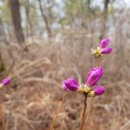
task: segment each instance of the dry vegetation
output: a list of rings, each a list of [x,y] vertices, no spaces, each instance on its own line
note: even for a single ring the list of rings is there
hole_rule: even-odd
[[[90,66],[95,66],[95,61],[90,53],[90,49],[95,47],[98,43],[98,39],[93,35],[97,33],[86,33],[78,32],[78,35],[72,32],[72,33],[65,37],[63,41],[57,42],[53,40],[48,41],[44,40],[34,40],[30,42],[27,42],[27,45],[23,47],[18,46],[18,44],[7,44],[9,45],[1,44],[2,56],[7,67],[7,72],[3,73],[2,76],[3,77],[11,72],[13,75],[12,83],[1,91],[0,102],[0,130],[49,130],[50,125],[55,114],[57,110],[59,104],[62,98],[63,93],[62,85],[62,81],[69,76],[73,76],[79,80],[80,82],[84,80],[86,74],[90,68]],[[102,82],[106,88],[106,92],[103,96],[95,98],[94,103],[93,111],[91,117],[89,121],[89,126],[88,130],[130,130],[130,95],[129,97],[130,89],[130,84],[129,79],[130,75],[129,70],[130,63],[129,56],[129,52],[130,48],[128,44],[129,40],[125,40],[127,36],[122,34],[119,30],[124,24],[122,22],[122,26],[116,30],[118,33],[113,38],[110,34],[111,42],[111,47],[112,45],[114,50],[112,54],[103,58],[102,63],[104,67],[104,76]],[[83,107],[83,98],[81,95],[73,93],[69,93],[66,98],[62,109],[60,113],[56,122],[55,130],[79,130],[80,115]],[[28,48],[28,52],[25,51],[25,48]]]

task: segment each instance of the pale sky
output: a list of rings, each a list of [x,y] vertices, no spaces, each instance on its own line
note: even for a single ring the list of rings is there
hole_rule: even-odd
[[[119,8],[130,7],[130,0],[115,0],[115,7]],[[104,0],[94,0],[93,4],[97,6],[102,6]],[[55,0],[58,2],[56,3],[61,3],[62,6],[62,1],[64,0]]]

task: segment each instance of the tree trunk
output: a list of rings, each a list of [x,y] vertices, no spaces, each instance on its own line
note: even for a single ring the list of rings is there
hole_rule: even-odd
[[[6,36],[5,29],[3,23],[2,18],[0,18],[0,39],[5,40],[6,40]]]
[[[27,0],[25,7],[25,12],[26,10],[25,14],[26,12],[26,28],[27,36],[31,36],[32,39],[33,35],[33,29],[32,22],[30,18],[30,2]]]
[[[20,9],[20,5],[19,0],[9,0],[10,9],[11,13],[12,20],[14,27],[15,35],[18,42],[21,43],[25,42],[25,40],[23,30],[21,23],[21,18]]]
[[[49,25],[48,20],[45,14],[44,14],[41,2],[41,0],[37,0],[39,1],[39,5],[41,13],[42,16],[45,23],[47,32],[49,37],[51,37],[52,33],[50,28]]]
[[[104,0],[104,6],[103,19],[102,28],[100,38],[101,39],[105,36],[106,30],[106,25],[108,13],[108,7],[110,0]]]
[[[106,18],[107,16],[108,10],[109,0],[104,0],[104,14]]]

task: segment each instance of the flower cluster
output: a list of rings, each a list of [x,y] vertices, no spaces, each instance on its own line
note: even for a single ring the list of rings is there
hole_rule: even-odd
[[[101,95],[105,92],[105,88],[103,86],[99,86],[98,87],[97,82],[101,79],[103,71],[102,67],[98,67],[96,68],[92,68],[89,72],[86,78],[86,80],[85,84],[79,85],[79,84],[74,78],[70,78],[64,81],[64,90],[66,91],[70,90],[71,91],[77,91],[86,96],[92,97]]]
[[[108,54],[112,52],[112,48],[111,47],[107,47],[109,43],[109,39],[107,38],[105,38],[102,40],[101,41],[96,49],[92,49],[92,54],[95,55],[96,58],[99,58],[103,55]]]
[[[84,127],[84,121],[85,115],[87,104],[87,97],[91,97],[90,104],[90,109],[89,109],[85,125],[85,130],[87,127],[87,123],[89,119],[89,116],[91,112],[92,108],[92,101],[93,97],[101,95],[105,92],[105,90],[104,86],[98,85],[98,82],[101,78],[103,73],[103,69],[104,68],[100,67],[99,68],[99,62],[98,63],[99,59],[96,59],[96,60],[97,64],[96,66],[98,66],[98,67],[94,68],[92,68],[89,72],[86,77],[85,83],[83,84],[79,84],[77,80],[73,78],[69,78],[63,82],[63,85],[64,91],[71,91],[78,92],[85,96],[84,101],[84,107],[81,120],[80,126],[80,130],[82,130]],[[99,58],[103,55],[111,53],[112,49],[111,47],[107,47],[109,43],[109,39],[108,38],[104,38],[100,43],[96,49],[92,49],[92,54],[97,58]],[[54,125],[55,124],[51,125],[54,126]],[[64,100],[64,95],[63,98]],[[63,104],[63,99],[62,102]]]
[[[9,77],[4,79],[0,82],[0,88],[2,88],[4,86],[8,85],[10,83],[11,79]]]
[[[64,87],[64,91],[69,91],[67,90],[73,91],[77,91],[86,96],[91,97],[102,95],[105,91],[105,88],[103,86],[97,85],[97,82],[101,79],[103,72],[103,71],[102,67],[98,67],[96,68],[92,68],[89,72],[86,78],[86,80],[85,84],[79,84],[78,81],[73,78],[70,78],[64,81],[63,85]],[[107,38],[105,38],[102,40],[101,41],[96,49],[92,49],[92,53],[96,58],[100,58],[103,55],[108,54],[112,52],[112,48],[111,47],[107,47],[109,43],[109,39]]]

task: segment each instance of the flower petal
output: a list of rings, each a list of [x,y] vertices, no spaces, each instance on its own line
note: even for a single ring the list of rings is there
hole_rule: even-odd
[[[6,78],[2,80],[1,83],[2,84],[5,86],[9,84],[11,79],[10,78]]]
[[[77,81],[73,78],[70,78],[64,81],[64,83],[63,88],[64,86],[64,91],[70,90],[71,91],[76,91],[78,89],[79,85]]]
[[[100,48],[104,48],[108,45],[110,40],[108,38],[104,38],[103,41],[102,39],[99,45]]]
[[[109,48],[105,48],[101,50],[101,54],[108,54],[112,52],[112,48],[110,46]]]
[[[105,88],[103,86],[99,86],[95,88],[94,91],[95,96],[97,96],[101,95],[105,92]]]
[[[86,85],[90,87],[95,86],[97,83],[99,79],[100,81],[100,79],[102,75],[103,71],[102,67],[98,67],[96,68],[92,68],[89,72],[86,78]]]

